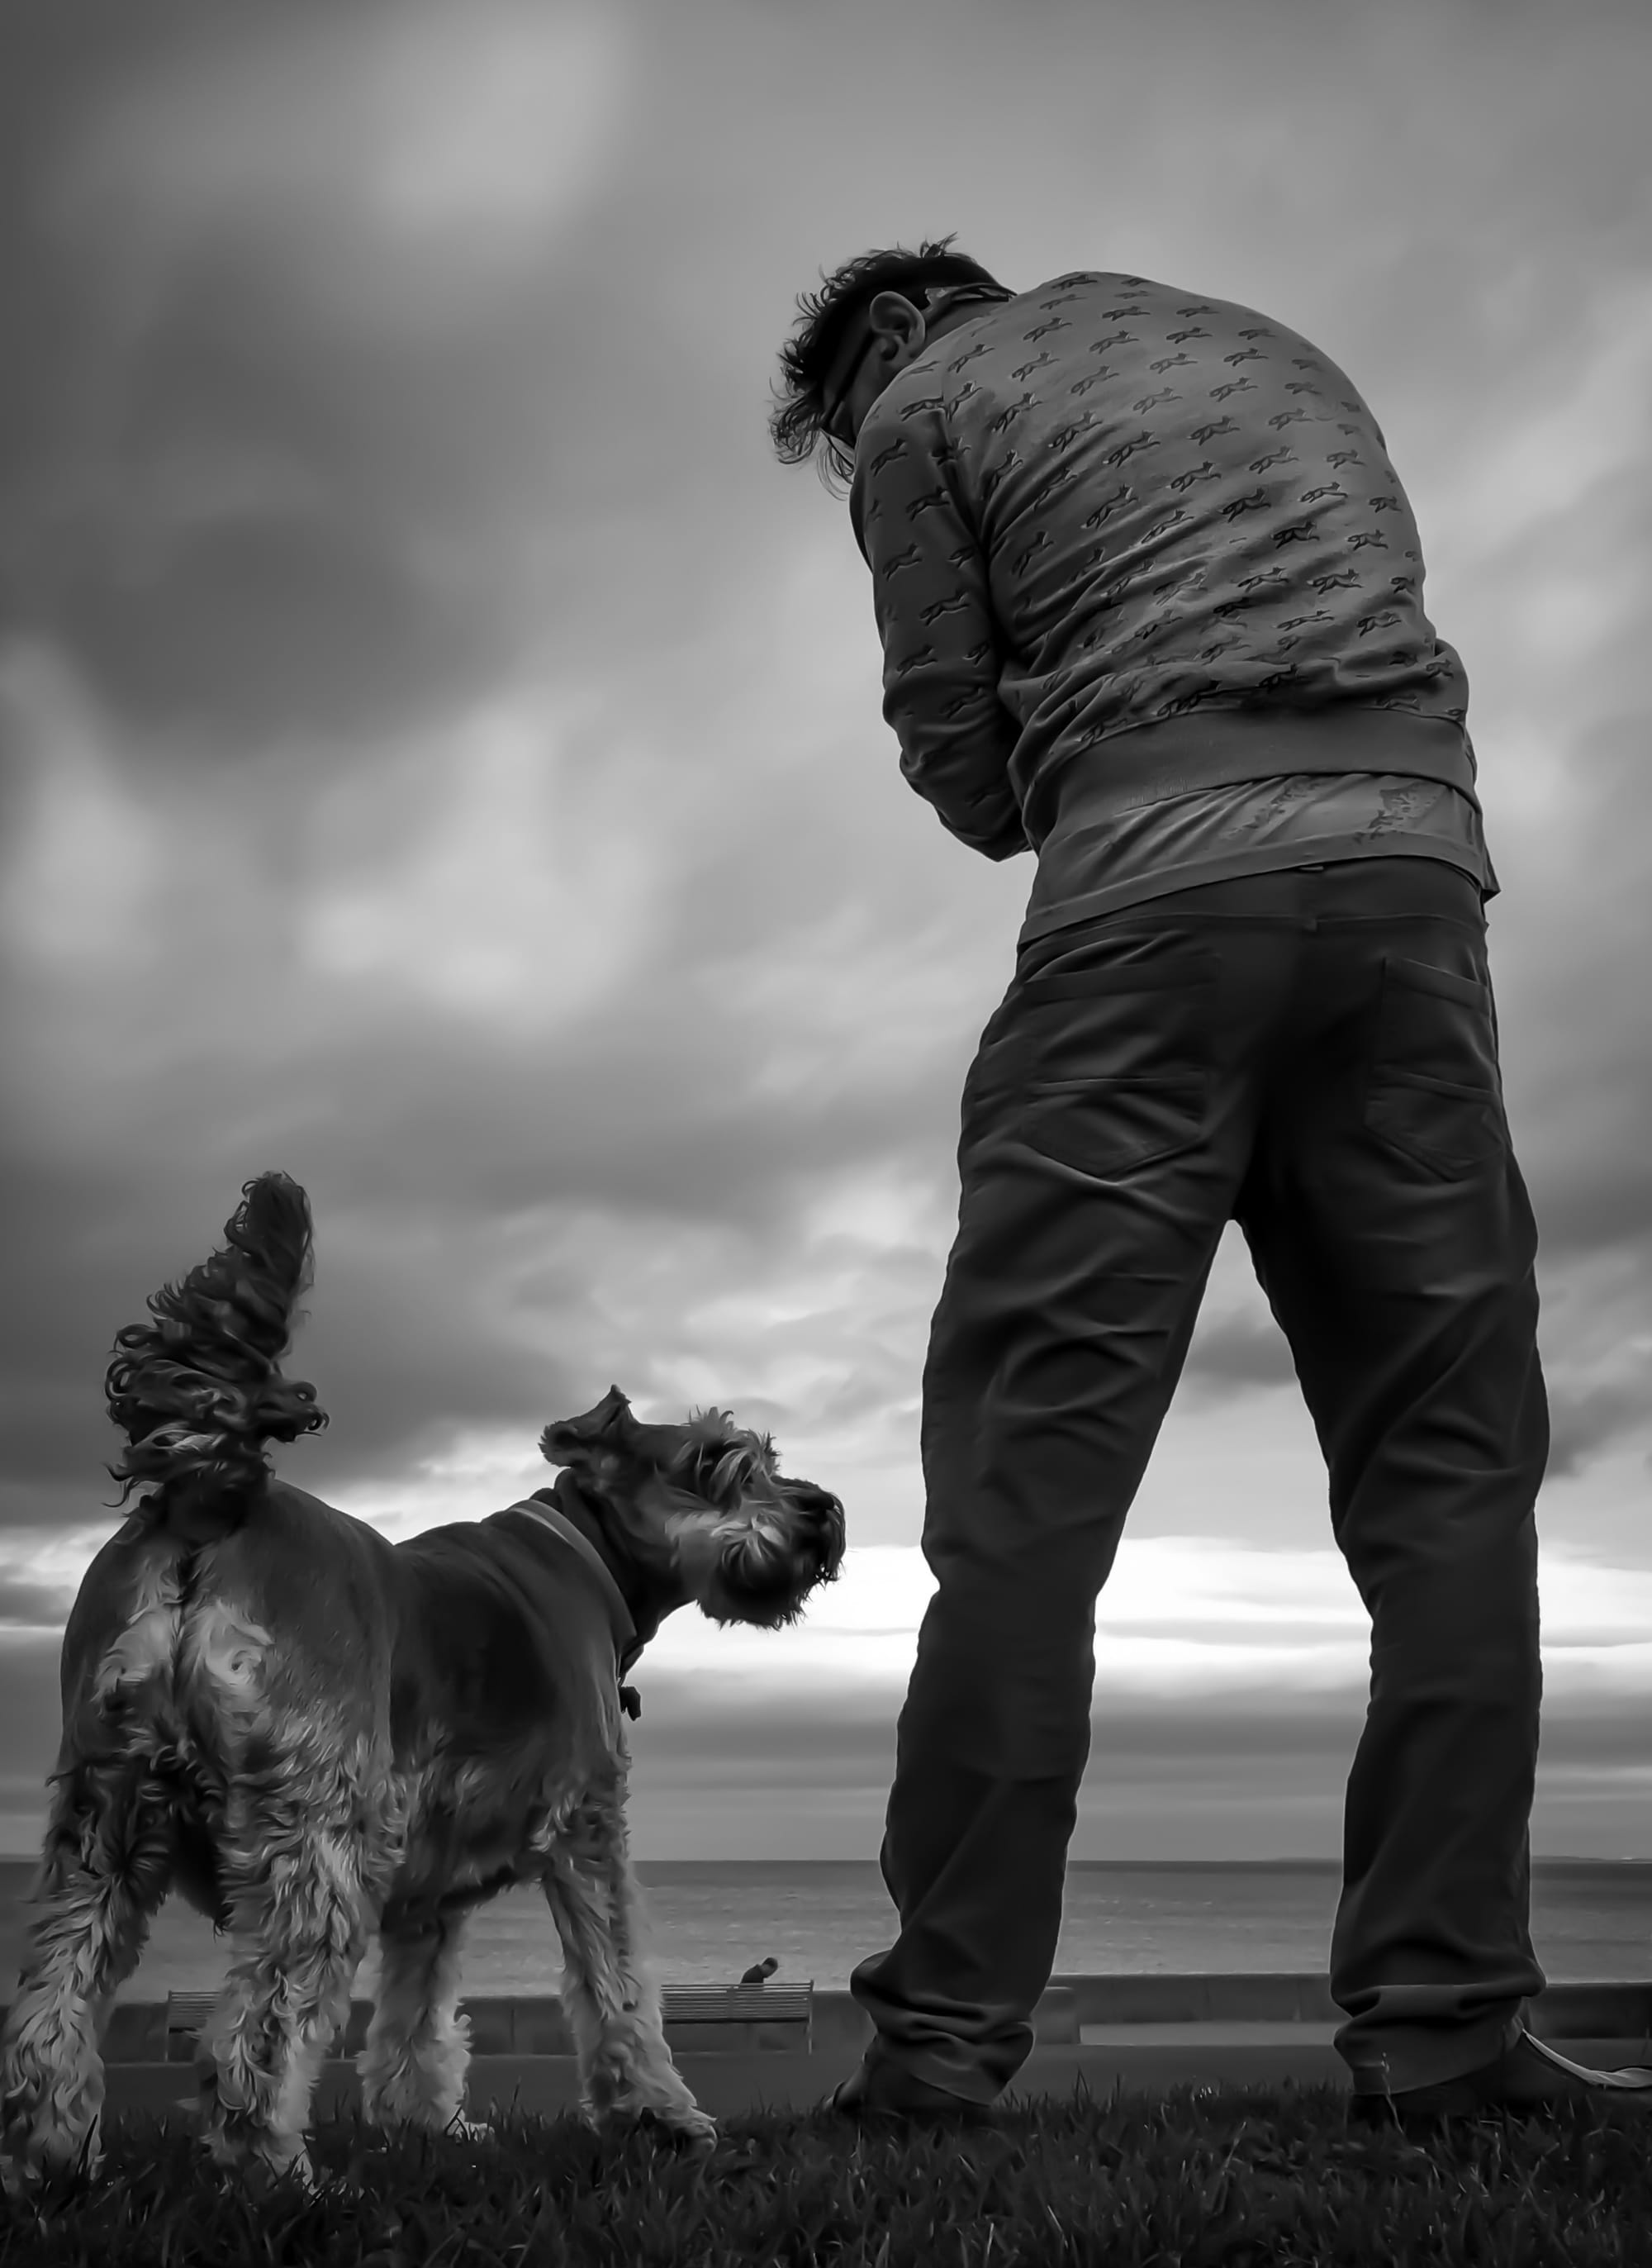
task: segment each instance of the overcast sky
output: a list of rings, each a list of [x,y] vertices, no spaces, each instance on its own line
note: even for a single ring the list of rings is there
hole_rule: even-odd
[[[1098,0],[768,0],[108,9],[13,0],[0,24],[0,669],[7,1256],[0,1483],[0,1850],[33,1847],[57,1732],[56,1647],[78,1575],[114,1523],[100,1384],[114,1331],[215,1244],[248,1175],[278,1166],[311,1192],[318,1275],[290,1368],[316,1382],[331,1428],[280,1454],[283,1472],[392,1535],[496,1509],[546,1479],[537,1433],[619,1382],[650,1420],[715,1401],[844,1499],[852,1543],[844,1577],[793,1632],[730,1631],[679,1615],[643,1659],[632,1816],[638,1855],[875,1856],[921,1609],[920,1370],[956,1217],[958,1098],[980,1029],[1008,983],[1032,865],[968,853],[906,785],[882,718],[870,587],[841,504],[768,452],[768,385],[800,291],[855,252],[947,232],[1017,289],[1087,266],[1245,301],[1304,332],[1350,372],[1377,415],[1421,526],[1431,618],[1465,658],[1490,843],[1503,886],[1490,925],[1510,1119],[1538,1214],[1555,1454],[1538,1512],[1546,1688],[1533,1849],[1652,1858],[1652,887],[1647,635],[1652,522],[1652,19],[1642,2]],[[1284,1351],[1230,1230],[1178,1395],[1099,1606],[1094,1742],[1075,1856],[1333,1855],[1367,1689],[1369,1623],[1330,1535],[1324,1474]]]

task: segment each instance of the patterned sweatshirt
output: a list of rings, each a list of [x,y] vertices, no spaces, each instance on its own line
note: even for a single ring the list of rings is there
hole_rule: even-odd
[[[858,438],[850,516],[870,568],[885,662],[884,713],[900,741],[902,771],[958,838],[995,860],[1032,846],[1063,880],[1043,893],[1042,927],[1071,918],[1076,895],[1091,909],[1131,828],[1178,821],[1183,863],[1134,895],[1209,876],[1212,854],[1186,865],[1186,838],[1219,814],[1249,852],[1215,862],[1227,873],[1351,854],[1362,812],[1386,848],[1444,855],[1496,887],[1484,858],[1463,666],[1422,612],[1423,565],[1415,523],[1373,416],[1346,374],[1303,338],[1249,309],[1133,276],[1076,272],[982,310],[899,372],[873,405]],[[1318,789],[1337,806],[1337,820],[1277,821]],[[1267,783],[1269,828],[1257,829],[1245,782]]]

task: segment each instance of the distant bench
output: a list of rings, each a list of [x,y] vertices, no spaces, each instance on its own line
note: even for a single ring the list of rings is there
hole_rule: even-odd
[[[723,1986],[693,1984],[662,1987],[663,2015],[669,2045],[686,2051],[733,2052],[754,2048],[810,2051],[813,2045],[814,1983]],[[472,2052],[481,2055],[572,2054],[573,2043],[560,1998],[546,1996],[461,1999],[460,2011],[470,2017]],[[172,1992],[165,2003],[165,2057],[168,2061],[192,2061],[196,2039],[209,2021],[219,1996],[216,1992]],[[351,2056],[361,2048],[371,2014],[371,2003],[356,2001],[342,2041],[335,2040],[332,2051],[335,2057]]]
[[[168,2062],[192,2060],[196,2036],[206,2028],[220,1996],[217,1992],[170,1992],[165,2003],[165,2052]]]
[[[663,1986],[663,2014],[668,2043],[674,2047],[716,2051],[745,2047],[771,2047],[807,2051],[812,2049],[814,1985],[812,1980],[797,1985]]]

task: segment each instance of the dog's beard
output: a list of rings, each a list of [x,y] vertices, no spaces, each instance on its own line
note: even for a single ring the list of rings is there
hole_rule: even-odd
[[[797,1621],[810,1594],[821,1582],[835,1580],[843,1553],[842,1513],[835,1498],[806,1484],[792,1484],[787,1502],[772,1509],[752,1506],[715,1526],[711,1534],[721,1545],[714,1572],[700,1601],[704,1613],[720,1623],[742,1622],[773,1630]]]

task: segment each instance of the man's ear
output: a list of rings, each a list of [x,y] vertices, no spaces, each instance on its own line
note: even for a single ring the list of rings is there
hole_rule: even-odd
[[[877,293],[868,306],[869,326],[880,340],[879,350],[886,354],[893,345],[917,350],[925,342],[926,325],[922,312],[901,294],[890,289]]]

